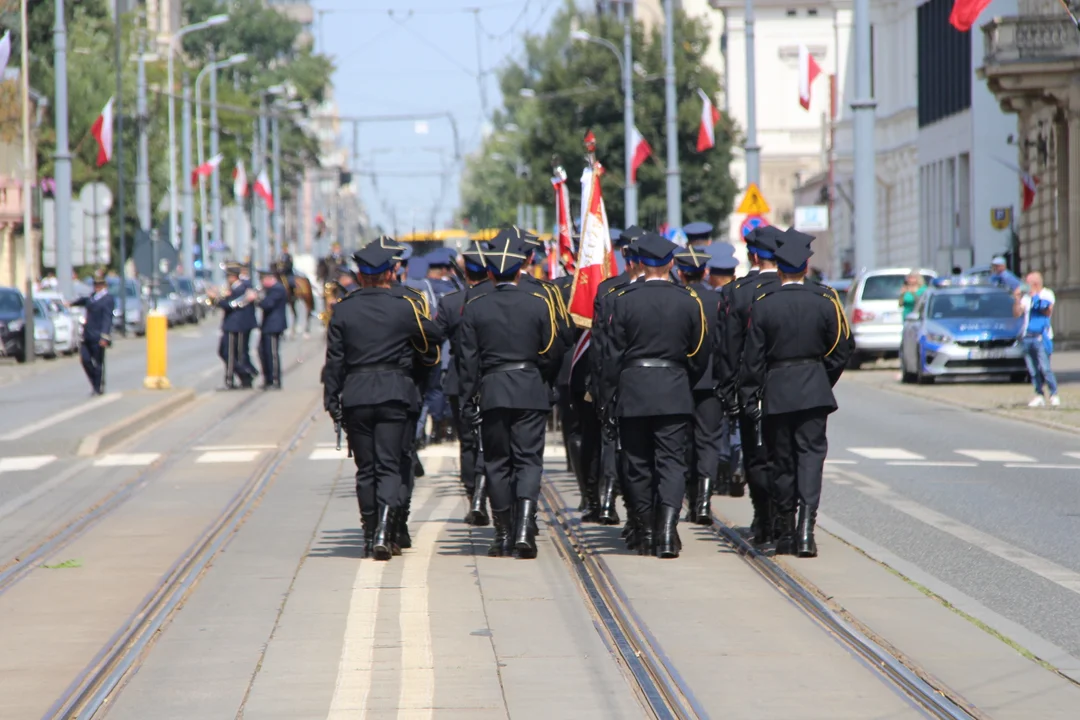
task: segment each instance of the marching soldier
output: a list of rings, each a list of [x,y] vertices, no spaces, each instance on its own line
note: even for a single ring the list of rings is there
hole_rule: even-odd
[[[115,300],[107,291],[107,278],[104,270],[99,270],[94,273],[93,280],[94,292],[91,296],[80,298],[70,304],[86,307],[86,320],[83,332],[83,341],[80,346],[80,355],[83,368],[90,382],[93,395],[103,395],[105,390],[105,359],[106,349],[111,346],[111,332],[113,323]]]
[[[740,395],[748,420],[763,428],[774,469],[776,505],[778,513],[776,553],[812,557],[817,555],[814,530],[821,492],[823,467],[827,450],[827,416],[838,408],[832,391],[851,355],[850,333],[835,294],[805,279],[812,237],[789,229],[776,254],[780,283],[774,283],[752,307],[741,376]],[[796,497],[800,502],[797,530],[795,516]]]
[[[486,526],[490,522],[487,510],[484,473],[479,472],[479,462],[477,428],[473,423],[465,422],[463,418],[457,357],[460,353],[460,333],[463,309],[468,299],[490,292],[493,286],[489,281],[484,258],[478,245],[463,253],[465,277],[469,287],[446,295],[441,301],[435,321],[441,333],[449,342],[451,350],[451,360],[443,381],[443,389],[449,399],[458,436],[461,478],[465,490],[469,498],[470,508],[465,519],[465,523],[476,526]]]
[[[459,375],[464,421],[479,424],[485,472],[496,534],[487,554],[492,557],[511,556],[515,550],[521,559],[537,557],[535,513],[542,473],[547,416],[551,409],[549,391],[565,350],[558,337],[556,307],[545,292],[532,290],[520,277],[527,256],[515,251],[518,243],[509,232],[501,232],[484,255],[495,287],[491,292],[470,299],[463,312],[459,356]]]
[[[402,504],[403,446],[412,429],[410,420],[421,399],[411,375],[415,354],[424,354],[443,339],[437,327],[422,314],[418,302],[391,292],[395,252],[373,243],[355,254],[363,286],[338,304],[329,324],[324,379],[324,406],[334,421],[343,425],[355,457],[357,495],[365,536],[365,550],[379,561],[400,553],[397,530]]]
[[[719,458],[714,494],[742,497],[745,491],[740,432],[737,421],[728,412],[723,412],[721,421]],[[717,318],[725,317],[727,313],[728,294],[722,291],[734,281],[738,261],[734,255],[734,249],[730,244],[718,242],[708,246],[710,257],[708,264],[709,272],[706,279],[709,285],[717,294],[718,303]],[[714,335],[714,348],[723,343],[724,326],[717,322],[717,330],[722,334],[718,337]],[[719,383],[718,356],[714,349],[713,364],[714,379]]]
[[[604,388],[613,394],[604,401],[610,415],[617,419],[627,466],[627,490],[639,524],[631,543],[643,555],[654,554],[661,558],[677,558],[680,551],[677,525],[688,473],[687,460],[694,403],[692,390],[705,370],[707,323],[702,305],[695,291],[668,282],[677,245],[654,233],[647,233],[637,240],[637,252],[644,271],[644,279],[617,292],[609,325],[605,331]]]
[[[219,346],[219,355],[225,364],[225,384],[228,389],[235,387],[235,378],[239,377],[242,388],[251,388],[257,372],[250,361],[250,334],[258,325],[254,306],[258,296],[248,283],[242,279],[243,265],[233,262],[225,265],[226,277],[229,287],[229,294],[217,300],[217,304],[225,313],[222,324],[222,336]]]
[[[687,239],[687,245],[695,250],[702,251],[712,243],[712,234],[715,228],[712,224],[705,222],[693,222],[683,226],[683,231]]]
[[[784,234],[774,227],[769,226],[753,231],[747,239],[747,249],[752,265],[750,273],[723,288],[719,311],[724,311],[724,331],[717,337],[720,344],[715,350],[720,370],[718,392],[727,412],[738,420],[742,445],[744,469],[754,511],[753,531],[755,543],[764,544],[772,541],[771,479],[768,455],[763,442],[758,442],[755,423],[747,417],[740,404],[738,392],[745,339],[751,308],[755,300],[779,283],[774,255]]]
[[[264,291],[263,296],[257,303],[262,311],[262,319],[260,329],[259,354],[264,380],[261,390],[282,389],[281,380],[280,339],[287,326],[286,310],[288,301],[287,292],[285,288],[272,270],[259,270]]]

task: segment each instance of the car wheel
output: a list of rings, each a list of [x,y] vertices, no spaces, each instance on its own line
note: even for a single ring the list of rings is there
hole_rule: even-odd
[[[924,373],[921,359],[920,361],[920,365],[916,372],[916,382],[921,385],[926,385],[933,384],[935,380],[935,376]]]
[[[915,382],[917,378],[915,373],[909,371],[906,366],[905,355],[902,348],[900,354],[901,378],[901,382],[905,384],[911,384]]]

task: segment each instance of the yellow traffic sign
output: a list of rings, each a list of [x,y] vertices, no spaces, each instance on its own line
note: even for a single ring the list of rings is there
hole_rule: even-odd
[[[743,199],[736,212],[740,214],[753,215],[765,215],[770,213],[770,207],[766,201],[755,183],[751,183],[747,189]]]

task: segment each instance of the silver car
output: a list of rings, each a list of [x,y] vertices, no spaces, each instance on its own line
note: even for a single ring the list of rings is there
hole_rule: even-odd
[[[864,272],[855,279],[847,295],[845,309],[855,340],[856,349],[851,358],[850,366],[857,369],[863,362],[879,358],[896,358],[899,353],[904,324],[900,302],[900,297],[905,278],[913,271],[909,268],[887,268]],[[937,276],[933,270],[923,269],[918,271],[928,285]]]
[[[49,314],[49,309],[46,302],[34,297],[34,345],[35,355],[51,359],[57,356],[55,328]]]
[[[58,292],[52,291],[40,291],[34,296],[45,304],[48,310],[48,315],[54,327],[55,333],[54,339],[56,352],[66,355],[74,354],[78,349],[81,341],[82,317],[72,312]]]

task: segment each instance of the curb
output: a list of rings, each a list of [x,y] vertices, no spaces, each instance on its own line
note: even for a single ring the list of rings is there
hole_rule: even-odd
[[[185,389],[169,393],[161,400],[97,432],[82,438],[75,455],[79,457],[91,457],[127,438],[132,431],[154,418],[154,422],[160,421],[195,399],[196,395],[194,389]]]

